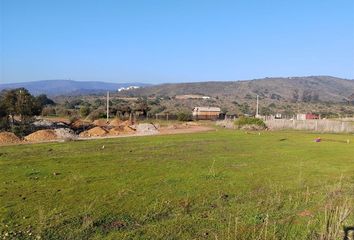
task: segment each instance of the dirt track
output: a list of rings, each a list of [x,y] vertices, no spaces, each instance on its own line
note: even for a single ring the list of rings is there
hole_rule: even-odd
[[[214,128],[206,126],[191,126],[187,128],[174,129],[162,128],[161,128],[158,135],[175,134],[186,133],[190,133],[201,132],[214,130]]]
[[[159,129],[159,133],[157,134],[148,135],[144,134],[136,134],[134,133],[121,135],[113,136],[92,137],[81,137],[77,139],[79,140],[85,140],[102,139],[115,138],[130,137],[139,136],[166,135],[176,134],[191,133],[202,132],[215,130],[213,129],[215,128],[203,126],[190,126],[192,127],[175,129],[161,128]]]

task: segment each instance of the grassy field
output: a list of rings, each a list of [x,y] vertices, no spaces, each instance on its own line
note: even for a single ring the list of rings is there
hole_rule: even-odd
[[[228,130],[218,130],[204,133],[138,137],[0,147],[0,237],[6,239],[322,239],[343,239],[343,227],[354,227],[354,213],[349,211],[354,207],[354,135],[321,134],[322,142],[315,143],[316,134],[299,132],[265,132],[260,135]]]

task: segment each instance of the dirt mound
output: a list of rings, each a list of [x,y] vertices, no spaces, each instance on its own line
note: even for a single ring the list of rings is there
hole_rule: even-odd
[[[40,128],[38,127],[45,128],[50,128],[54,126],[54,122],[43,119],[39,119],[41,120],[38,120],[32,123],[34,126]]]
[[[99,137],[107,135],[108,131],[100,127],[95,127],[91,129],[83,132],[81,132],[79,136],[82,137]]]
[[[8,144],[19,143],[20,141],[20,140],[14,133],[8,132],[0,132],[0,144]]]
[[[188,122],[184,123],[181,125],[189,127],[190,126],[199,126],[201,125],[195,122]]]
[[[71,127],[78,129],[81,128],[86,128],[90,126],[92,124],[90,123],[85,121],[79,120],[77,120],[71,124]]]
[[[139,134],[148,135],[157,134],[159,132],[157,128],[152,124],[146,123],[141,123],[143,124],[138,124],[136,128],[136,132]]]
[[[168,129],[182,129],[187,128],[185,126],[178,124],[173,124],[169,125],[165,128]]]
[[[119,127],[115,127],[109,130],[109,135],[121,135],[123,132],[124,131],[123,128]]]
[[[107,123],[107,121],[103,119],[98,119],[94,121],[93,120],[93,124],[96,126],[104,127],[108,125],[110,123]]]
[[[57,136],[54,130],[40,130],[26,136],[25,139],[26,141],[33,142],[47,141],[56,140],[57,138]]]
[[[123,133],[134,133],[135,131],[135,129],[133,127],[129,126],[124,126],[123,129]]]
[[[122,123],[118,126],[128,126],[132,125],[132,122],[128,120],[121,122]]]
[[[78,137],[71,129],[67,128],[59,128],[54,130],[57,136],[57,138],[62,139],[76,139]]]
[[[120,119],[116,118],[112,120],[109,124],[109,126],[118,127],[122,124],[122,121]]]

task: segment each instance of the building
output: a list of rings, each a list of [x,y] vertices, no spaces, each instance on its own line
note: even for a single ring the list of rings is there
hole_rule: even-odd
[[[310,113],[306,113],[308,114],[297,114],[296,119],[299,120],[308,120],[319,119],[319,115]]]
[[[187,95],[177,95],[176,94],[175,99],[181,100],[190,99],[210,99],[210,97],[208,96],[194,94],[191,94]]]
[[[193,118],[197,120],[216,120],[218,119],[221,112],[221,109],[218,107],[195,107],[193,110]]]
[[[275,119],[282,119],[282,114],[280,113],[276,113],[275,115]]]

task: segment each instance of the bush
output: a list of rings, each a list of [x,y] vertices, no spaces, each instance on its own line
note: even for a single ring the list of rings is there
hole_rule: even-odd
[[[56,115],[56,111],[54,107],[50,106],[47,106],[43,108],[42,112],[42,116],[54,116]]]
[[[106,114],[104,110],[102,109],[97,109],[93,111],[88,115],[88,118],[93,121],[97,119],[104,118],[106,118]]]
[[[249,126],[257,126],[259,128],[265,129],[266,127],[266,125],[262,119],[257,118],[245,117],[241,117],[235,121],[235,124],[237,128],[241,128]]]
[[[83,117],[87,117],[90,113],[90,108],[87,106],[81,106],[80,109],[80,115]]]
[[[184,112],[180,112],[178,113],[177,114],[177,120],[182,121],[191,121],[192,119],[192,115],[190,113]]]
[[[81,118],[77,115],[72,115],[69,117],[69,121],[71,124],[80,119]]]

